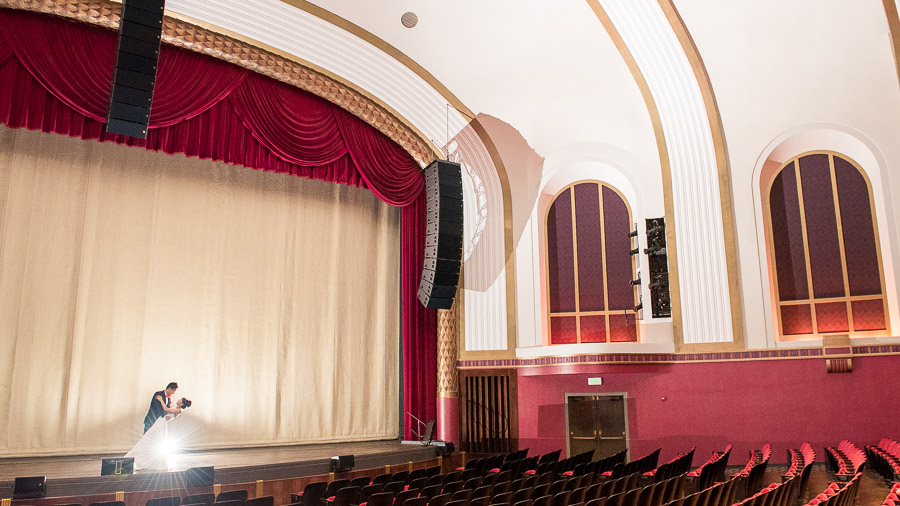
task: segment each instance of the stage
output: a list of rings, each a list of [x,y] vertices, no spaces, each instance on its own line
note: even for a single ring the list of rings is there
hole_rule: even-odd
[[[396,466],[431,459],[436,456],[436,447],[417,444],[402,444],[397,440],[337,443],[227,449],[189,452],[182,454],[178,462],[178,469],[213,466],[215,470],[214,482],[222,485],[286,479],[329,473],[330,457],[338,455],[355,455],[355,470],[378,469],[381,473],[386,465]],[[122,454],[110,455],[52,456],[45,457],[0,459],[0,498],[11,497],[14,477],[47,476],[47,497],[110,494],[118,491],[131,492],[185,488],[184,472],[162,473],[158,472],[136,473],[132,475],[100,476],[101,458],[116,458]]]

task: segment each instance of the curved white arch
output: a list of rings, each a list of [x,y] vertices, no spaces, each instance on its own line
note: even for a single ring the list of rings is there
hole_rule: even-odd
[[[776,342],[777,331],[774,319],[774,300],[769,255],[766,240],[765,222],[763,212],[763,185],[775,170],[792,157],[809,151],[828,150],[844,154],[858,163],[864,170],[872,185],[888,305],[891,322],[897,322],[900,315],[897,288],[899,284],[893,258],[898,250],[896,228],[893,216],[888,210],[893,208],[889,180],[889,170],[886,159],[874,142],[861,132],[845,125],[825,122],[798,126],[784,132],[771,141],[760,154],[755,164],[750,183],[752,189],[759,264],[766,332],[765,341],[749,336],[748,348],[809,345],[810,341],[790,342]],[[885,338],[872,338],[877,341]]]

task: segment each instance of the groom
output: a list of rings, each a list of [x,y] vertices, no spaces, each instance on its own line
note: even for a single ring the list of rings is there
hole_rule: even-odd
[[[182,409],[178,407],[172,407],[171,397],[178,388],[177,382],[172,382],[167,385],[166,390],[156,392],[151,400],[148,412],[144,420],[144,433],[146,433],[159,417],[163,417],[167,414],[180,414]]]

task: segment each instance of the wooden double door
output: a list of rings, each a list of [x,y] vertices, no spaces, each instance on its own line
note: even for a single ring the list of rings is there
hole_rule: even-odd
[[[611,456],[628,448],[627,409],[625,394],[566,394],[567,455],[571,457],[593,449],[595,460]]]

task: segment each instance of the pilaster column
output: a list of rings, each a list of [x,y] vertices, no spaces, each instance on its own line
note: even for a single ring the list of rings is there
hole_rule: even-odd
[[[444,441],[459,444],[459,378],[457,366],[458,360],[457,300],[456,298],[450,310],[438,310],[438,381],[437,404],[438,415],[437,430],[437,438]]]

